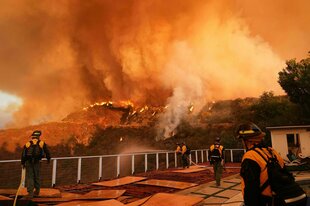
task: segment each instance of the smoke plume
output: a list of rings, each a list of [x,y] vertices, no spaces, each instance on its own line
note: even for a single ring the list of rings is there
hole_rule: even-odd
[[[45,121],[59,120],[71,112],[98,101],[111,101],[130,100],[137,104],[168,105],[167,112],[163,119],[169,123],[169,132],[173,130],[190,104],[200,107],[205,101],[259,95],[264,91],[272,90],[277,94],[283,93],[277,82],[277,74],[284,66],[284,59],[292,57],[301,57],[309,48],[309,40],[308,36],[310,28],[306,26],[309,21],[309,0],[294,1],[293,5],[287,1],[234,1],[199,0],[195,1],[131,0],[121,1],[103,0],[73,1],[69,0],[49,1],[36,1],[32,0],[14,1],[5,0],[0,8],[0,74],[0,90],[10,93],[22,98],[23,104],[15,114],[15,120],[10,126],[18,127]]]

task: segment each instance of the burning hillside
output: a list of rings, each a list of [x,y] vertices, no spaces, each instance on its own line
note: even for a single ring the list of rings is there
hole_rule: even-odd
[[[264,91],[272,89],[276,94],[284,94],[277,82],[277,74],[285,64],[285,59],[293,57],[299,58],[308,51],[309,39],[309,27],[305,27],[309,21],[309,1],[303,0],[292,3],[288,1],[242,1],[238,0],[229,2],[212,0],[200,1],[153,0],[149,1],[78,0],[40,1],[27,0],[25,1],[3,1],[0,10],[0,24],[4,28],[0,36],[0,91],[14,95],[23,101],[18,106],[7,108],[4,112],[12,114],[12,120],[7,128],[15,128],[50,121],[59,121],[68,114],[76,111],[84,105],[107,100],[117,101],[129,99],[144,105],[164,105],[182,102],[188,105],[191,101],[195,106],[204,105],[208,101],[258,95]],[[263,9],[257,10],[258,4]]]
[[[66,147],[72,148],[77,145],[84,145],[88,154],[100,154],[120,152],[127,150],[130,148],[145,147],[156,149],[172,149],[175,145],[175,141],[188,141],[192,148],[197,148],[208,147],[215,136],[228,137],[230,144],[233,133],[234,122],[239,118],[243,119],[243,111],[248,111],[252,104],[258,101],[254,98],[242,99],[233,100],[210,102],[202,108],[198,110],[194,104],[188,104],[181,102],[175,107],[171,105],[161,106],[141,105],[136,105],[129,101],[123,102],[100,102],[94,103],[66,116],[62,121],[45,123],[18,129],[9,129],[0,131],[0,147],[2,144],[2,149],[7,149],[12,152],[17,145],[22,146],[30,137],[33,130],[38,129],[43,131],[42,139],[46,141],[50,146],[55,146],[59,144]],[[78,153],[81,155],[87,153]]]
[[[102,127],[113,126],[146,126],[154,123],[158,118],[158,114],[162,112],[164,108],[162,107],[145,106],[139,107],[135,107],[132,102],[126,101],[128,102],[122,102],[118,103],[108,102],[95,103],[87,107],[84,107],[82,111],[75,112],[69,115],[62,120],[65,122],[70,122],[81,123],[94,124],[98,125]]]
[[[28,140],[33,130],[38,129],[43,131],[42,139],[47,141],[51,146],[68,141],[68,140],[73,138],[75,142],[87,145],[90,139],[98,127],[102,129],[109,128],[155,128],[165,130],[165,128],[160,128],[158,121],[167,109],[167,107],[143,106],[135,106],[129,102],[124,103],[124,102],[117,103],[109,102],[103,102],[99,103],[95,103],[76,112],[70,114],[61,121],[59,122],[53,122],[36,125],[18,129],[9,129],[0,131],[0,146],[6,142],[7,149],[11,151],[15,149],[16,144],[24,144],[24,142]],[[189,113],[193,110],[193,105],[187,109]],[[156,132],[152,135],[155,136]]]

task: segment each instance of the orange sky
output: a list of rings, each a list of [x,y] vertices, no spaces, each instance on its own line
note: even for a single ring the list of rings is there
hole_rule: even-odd
[[[0,9],[0,91],[18,96],[24,103],[14,115],[15,121],[9,126],[21,126],[43,121],[60,120],[67,114],[94,102],[110,100],[115,101],[128,99],[141,104],[181,104],[184,108],[191,103],[199,106],[210,100],[225,99],[260,95],[264,91],[273,91],[277,94],[284,94],[277,81],[278,73],[285,65],[285,60],[292,58],[305,58],[310,47],[309,31],[310,13],[310,1],[306,0],[289,1],[285,0],[276,0],[271,2],[266,0],[237,0],[233,1],[205,0],[190,1],[136,0],[119,1],[105,0],[77,0],[41,1],[27,0],[17,1],[3,0]]]

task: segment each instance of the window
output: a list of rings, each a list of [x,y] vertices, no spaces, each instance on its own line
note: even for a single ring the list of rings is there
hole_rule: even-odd
[[[294,147],[295,146],[294,141],[295,143],[295,139],[294,136],[296,135],[292,134],[287,134],[287,141],[288,147]]]
[[[285,135],[287,136],[287,141],[288,147],[299,147],[300,140],[299,139],[299,134],[289,134]]]

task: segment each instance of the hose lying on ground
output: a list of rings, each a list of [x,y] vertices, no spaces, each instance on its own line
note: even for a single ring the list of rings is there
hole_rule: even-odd
[[[188,159],[190,162],[192,164],[198,167],[203,168],[212,168],[212,166],[209,166],[199,165],[194,162],[188,158]],[[223,166],[223,168],[224,170],[229,169],[240,169],[241,167],[240,166],[238,167],[230,166],[226,167],[228,166]]]
[[[203,206],[204,205],[223,205],[227,204],[240,203],[240,206],[243,206],[244,204],[244,202],[242,201],[234,201],[230,202],[218,203],[204,203],[200,204]]]
[[[20,185],[19,186],[16,194],[15,197],[14,201],[13,206],[16,206],[16,202],[18,195],[19,192],[21,187],[22,187],[25,179],[25,168],[22,168],[21,177]]]

